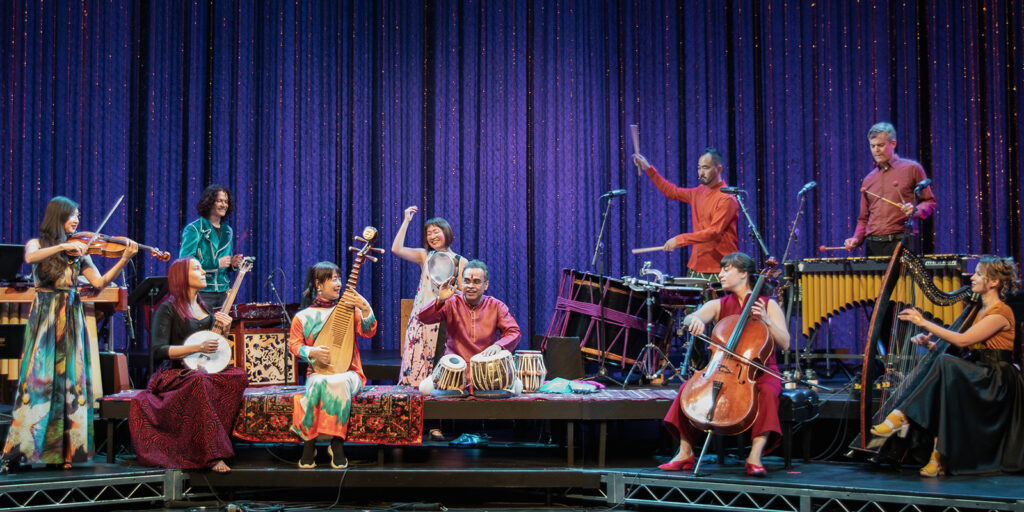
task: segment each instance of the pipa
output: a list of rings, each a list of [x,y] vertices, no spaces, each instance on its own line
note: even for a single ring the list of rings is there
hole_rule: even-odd
[[[356,241],[365,244],[361,250],[351,246],[349,250],[356,253],[348,279],[340,299],[328,317],[324,326],[314,341],[314,346],[328,348],[330,352],[330,361],[327,365],[313,361],[313,372],[327,375],[345,372],[349,369],[354,352],[353,345],[355,341],[353,333],[354,325],[354,306],[344,300],[344,290],[355,289],[363,262],[367,259],[376,262],[377,258],[368,253],[373,252],[384,253],[383,249],[373,247],[378,234],[378,230],[370,225],[363,229],[362,236],[353,237]]]

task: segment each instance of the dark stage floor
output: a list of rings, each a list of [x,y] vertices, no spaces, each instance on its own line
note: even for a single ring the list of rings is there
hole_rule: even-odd
[[[1024,507],[1024,475],[955,476],[932,479],[919,477],[914,470],[900,473],[865,463],[843,462],[795,463],[791,470],[784,469],[781,458],[769,457],[766,462],[770,473],[765,479],[746,476],[741,460],[730,456],[725,464],[705,463],[701,475],[659,471],[655,465],[668,457],[618,452],[608,468],[566,468],[558,447],[540,444],[510,443],[479,449],[450,448],[437,442],[422,446],[386,449],[385,465],[378,465],[373,446],[350,446],[347,451],[353,463],[348,470],[317,469],[300,471],[293,465],[299,448],[290,446],[241,445],[231,473],[222,475],[206,471],[185,473],[182,499],[171,503],[154,502],[105,506],[121,509],[182,509],[202,504],[219,508],[227,503],[248,500],[263,504],[274,502],[292,506],[325,506],[337,500],[336,508],[377,509],[388,510],[414,503],[421,505],[439,503],[451,509],[549,510],[600,510],[616,504],[601,496],[613,478],[621,479],[628,487],[652,480],[669,487],[711,489],[742,489],[752,493],[839,493],[845,496],[888,496],[910,502],[940,502],[944,500],[1016,503]],[[164,470],[137,467],[129,457],[122,457],[114,466],[97,461],[66,471],[36,470],[2,477],[5,486],[52,484],[59,481],[81,481],[164,475]],[[657,504],[634,505],[625,503],[623,509],[661,509]]]

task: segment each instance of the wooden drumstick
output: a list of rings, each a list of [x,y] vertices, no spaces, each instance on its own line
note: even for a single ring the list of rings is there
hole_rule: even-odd
[[[633,255],[634,254],[648,253],[650,252],[663,251],[665,246],[652,246],[654,247],[635,248],[630,250]]]
[[[818,251],[822,252],[838,250],[846,250],[846,246],[828,246],[822,245],[818,247]]]
[[[639,130],[637,124],[630,124],[630,132],[634,149],[634,154],[640,154],[639,145]],[[642,170],[638,164],[637,166],[638,172],[638,176],[641,175]]]
[[[861,188],[861,192],[870,195],[899,208],[902,210],[903,206],[900,204],[879,195],[864,188]]]

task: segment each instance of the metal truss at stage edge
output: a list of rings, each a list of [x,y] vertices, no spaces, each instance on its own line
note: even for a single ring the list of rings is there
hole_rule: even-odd
[[[181,498],[184,477],[181,472],[176,470],[157,470],[113,475],[84,475],[79,478],[73,476],[63,480],[25,482],[0,485],[0,511],[11,510],[62,510],[81,507],[94,507],[108,505],[120,505],[133,502],[149,502],[168,501]]]
[[[671,479],[623,473],[606,473],[601,479],[604,492],[600,493],[610,505],[655,508],[716,511],[801,512],[928,512],[1011,511],[1024,512],[1024,500],[911,495],[852,489],[831,490],[710,481],[706,479]]]

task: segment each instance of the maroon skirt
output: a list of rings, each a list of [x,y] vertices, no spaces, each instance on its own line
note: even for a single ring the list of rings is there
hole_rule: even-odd
[[[211,467],[219,460],[234,456],[230,435],[248,382],[246,373],[242,368],[230,367],[216,374],[177,368],[159,370],[150,380],[146,390],[135,397],[131,402],[129,420],[131,438],[138,460],[142,465],[182,469],[197,469]]]
[[[769,438],[764,453],[768,453],[775,448],[781,439],[781,427],[778,414],[779,396],[782,390],[781,382],[775,377],[762,373],[756,380],[758,408],[758,414],[750,430],[751,436],[756,437],[762,434],[769,433]],[[693,426],[680,407],[680,393],[678,393],[664,419],[667,430],[676,438],[683,438],[692,446],[703,440],[703,431]],[[777,370],[772,357],[767,367]]]

